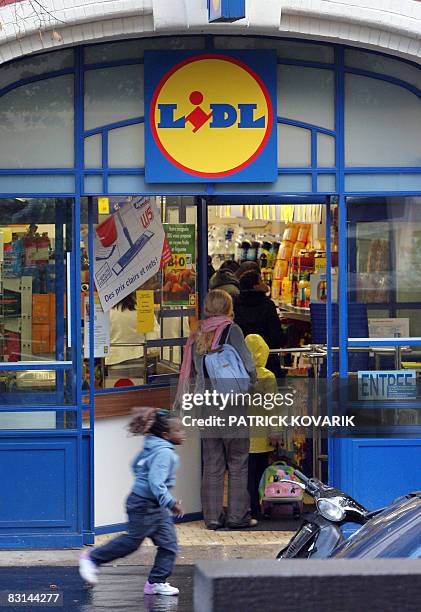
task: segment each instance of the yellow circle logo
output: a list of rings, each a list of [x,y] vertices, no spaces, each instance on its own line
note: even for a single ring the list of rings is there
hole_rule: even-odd
[[[155,90],[150,107],[150,124],[153,137],[162,154],[173,164],[187,173],[208,178],[223,177],[237,172],[252,163],[264,149],[272,129],[273,113],[269,92],[260,77],[248,66],[236,58],[213,54],[205,54],[180,62],[164,76]]]

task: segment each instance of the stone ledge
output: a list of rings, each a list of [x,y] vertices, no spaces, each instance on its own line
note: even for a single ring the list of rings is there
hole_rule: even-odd
[[[419,612],[421,593],[421,560],[395,559],[349,559],[303,560],[298,559],[282,561],[243,560],[237,561],[199,561],[196,567],[194,581],[194,612],[231,612],[235,610],[246,610],[250,612],[304,612],[353,612],[357,611],[384,612],[388,610],[404,610],[408,612]]]

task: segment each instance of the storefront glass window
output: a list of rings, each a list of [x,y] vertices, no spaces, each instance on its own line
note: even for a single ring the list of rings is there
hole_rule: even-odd
[[[76,411],[66,410],[68,411],[56,411],[53,410],[49,411],[0,412],[0,430],[52,430],[75,429],[77,421]],[[14,393],[17,393],[15,388]]]
[[[312,183],[310,175],[286,174],[281,174],[278,179],[277,186],[279,191],[288,193],[295,192],[299,193],[302,192],[312,192]]]
[[[391,83],[361,76],[348,74],[345,78],[345,161],[347,166],[421,166],[421,153],[419,144],[421,136],[421,101],[416,95],[405,89]]]
[[[197,221],[196,210],[193,197],[153,197],[160,210],[162,222],[173,224],[172,231],[176,233],[179,227],[181,231],[186,224],[190,224],[192,235],[191,250],[191,261],[185,269],[177,265],[177,253],[172,253],[176,257],[174,269],[161,271],[142,285],[139,289],[153,291],[154,301],[154,330],[145,334],[137,330],[137,306],[135,293],[131,304],[118,304],[109,311],[107,318],[110,336],[110,347],[107,357],[95,358],[94,377],[94,389],[105,389],[138,386],[146,384],[165,384],[178,374],[182,355],[182,348],[189,333],[189,317],[194,317],[196,312],[194,304],[190,304],[190,297],[196,294],[196,259],[197,255],[196,234]],[[82,287],[84,300],[89,289],[89,252],[87,246],[88,225],[82,225],[82,233],[85,238],[82,258]],[[89,201],[95,220],[95,227],[109,219],[110,215],[98,214],[98,199],[92,197]],[[83,390],[87,391],[90,387],[90,372],[85,350]],[[131,198],[123,197],[107,198],[111,216],[116,204],[123,203]],[[84,342],[86,347],[86,335],[89,331],[84,319]]]
[[[311,132],[308,130],[284,124],[278,124],[278,166],[283,167],[306,167],[311,166]]]
[[[74,166],[74,110],[73,75],[66,75],[29,84],[18,88],[0,97],[0,141],[8,145],[0,147],[0,168],[69,168]],[[15,192],[19,191],[18,184],[15,183]]]
[[[111,194],[128,193],[141,193],[149,191],[146,185],[144,176],[138,175],[110,175],[108,178],[108,192]],[[196,191],[197,188],[193,187],[192,191]]]
[[[331,136],[321,133],[317,133],[317,165],[320,167],[335,167],[335,139]]]
[[[143,116],[144,110],[144,97],[143,66],[136,65],[117,67],[86,71],[85,76],[85,130],[89,130],[127,119]]]
[[[0,89],[21,80],[51,72],[71,68],[74,63],[74,52],[72,48],[59,51],[55,51],[38,55],[9,63],[1,66],[0,75]]]
[[[0,369],[0,395],[1,407],[16,406],[28,407],[39,406],[57,406],[75,404],[75,395],[72,389],[70,372],[56,372],[52,370],[6,370]],[[3,426],[2,418],[5,413],[0,410],[0,430]],[[48,414],[55,417],[54,411],[48,411]],[[36,412],[34,411],[31,416],[36,417]],[[23,415],[29,414],[26,411],[21,413]],[[19,417],[22,421],[26,420],[23,417]],[[38,415],[45,415],[46,413],[38,413]],[[33,424],[35,419],[31,419]]]
[[[144,146],[144,124],[142,123],[112,130],[108,134],[108,142],[109,150],[108,155],[109,167],[114,168],[144,167],[145,163]]]
[[[349,192],[378,192],[421,191],[421,174],[413,173],[398,172],[389,174],[376,173],[370,174],[351,174],[345,175],[345,190]]]
[[[89,137],[84,139],[84,145],[85,149],[84,156],[85,168],[102,168],[102,134],[100,133]]]
[[[364,70],[391,76],[411,84],[420,89],[421,89],[421,70],[414,66],[396,59],[373,53],[367,53],[354,49],[345,49],[344,58],[345,56],[345,66],[356,68],[360,68]]]
[[[65,296],[73,291],[70,283],[70,254],[72,250],[73,202],[62,199],[47,199],[43,200],[11,198],[0,200],[1,273],[0,282],[0,362],[71,361],[71,335],[70,331],[71,317]],[[16,376],[25,386],[28,379],[37,388],[38,372],[21,372]],[[55,372],[48,372],[52,376],[40,377],[40,386],[55,387]]]
[[[333,174],[319,174],[317,180],[317,188],[318,192],[325,193],[331,193],[336,191],[336,176]]]
[[[24,194],[43,193],[47,194],[54,193],[61,193],[70,194],[75,192],[75,183],[74,176],[70,174],[21,174],[17,175],[9,174],[0,174],[0,193],[5,194]]]
[[[304,67],[283,65],[278,67],[278,116],[308,123],[329,129],[334,129],[334,74],[331,70],[316,69]]]
[[[102,176],[94,175],[86,175],[84,179],[84,192],[87,194],[99,194],[103,193],[103,181]]]
[[[368,337],[419,337],[421,330],[419,324],[421,310],[421,199],[415,198],[348,199],[349,221],[348,239],[349,247],[349,296],[350,308],[356,303],[367,312],[368,322]],[[351,329],[348,335],[353,336]]]
[[[355,293],[355,284],[351,287],[348,318],[348,332],[351,337],[386,338],[413,337],[419,339],[421,335],[419,302],[415,303],[413,309],[397,309],[396,286],[399,275],[395,259],[397,239],[407,221],[403,222],[401,215],[405,210],[405,201],[390,200],[367,203],[367,211],[370,207],[367,223],[351,223],[351,236],[358,233],[356,244],[352,239],[349,252],[351,266],[361,265],[365,271],[369,267],[372,272],[362,272],[355,275],[364,287]],[[419,374],[420,348],[407,341],[397,346],[380,345],[348,348],[348,376],[339,400],[344,406],[344,396],[348,399],[347,414],[354,415],[359,427],[374,428],[395,428],[421,425]],[[357,207],[363,203],[353,199],[354,210],[350,208],[351,216],[357,216]],[[389,297],[388,308],[379,308],[375,301],[384,302]],[[380,219],[377,232],[374,227],[376,215]],[[416,288],[412,297],[419,299],[421,294],[415,296]],[[349,278],[351,284],[354,275]]]

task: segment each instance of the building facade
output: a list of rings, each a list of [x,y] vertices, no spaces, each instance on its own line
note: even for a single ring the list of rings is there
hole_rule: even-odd
[[[109,203],[144,196],[154,199],[166,222],[196,225],[199,307],[207,288],[209,207],[320,205],[326,256],[326,288],[325,379],[349,382],[358,371],[416,369],[421,342],[418,242],[421,237],[421,72],[419,67],[421,11],[419,2],[248,1],[245,18],[233,23],[209,23],[207,2],[196,0],[157,1],[57,2],[46,3],[40,15],[32,15],[26,1],[0,6],[0,226],[3,232],[1,377],[0,462],[5,503],[0,508],[0,547],[75,547],[93,541],[94,533],[120,529],[125,515],[120,501],[130,486],[129,460],[138,445],[124,433],[130,408],[140,402],[166,406],[171,401],[163,370],[154,382],[147,372],[147,351],[159,351],[164,363],[178,364],[194,308],[162,309],[158,314],[160,333],[143,347],[144,374],[134,376],[134,387],[95,384],[111,375],[86,338],[94,333],[94,317],[86,318],[86,298],[94,304],[94,241],[98,226],[105,222]],[[245,161],[228,136],[224,150],[232,146],[230,169],[215,154],[215,169],[192,169],[196,158],[173,163],[152,143],[154,117],[150,110],[156,103],[172,106],[163,89],[175,66],[198,65],[198,61],[228,62],[224,70],[245,69],[265,93],[271,132]],[[359,436],[331,436],[316,448],[313,467],[329,460],[329,480],[373,507],[420,485],[415,468],[421,457],[421,429],[416,398],[401,396],[398,404],[376,402]],[[193,435],[182,452],[183,468],[179,492],[191,517],[200,515],[200,440]],[[225,108],[218,127],[228,127],[227,108],[236,108],[236,118],[250,129],[261,117],[246,109],[247,96],[239,101],[227,85]],[[364,327],[355,330],[356,305],[363,303],[372,319],[390,319],[396,326],[384,324],[384,335],[370,336]],[[362,409],[341,385],[337,395],[326,396],[352,410]],[[210,87],[206,71],[196,74],[195,91]],[[355,357],[376,354],[375,366]],[[198,109],[202,103],[196,96],[191,103]],[[196,155],[203,161],[205,143]],[[254,108],[263,112],[264,99]],[[170,127],[175,127],[176,115],[172,113]]]

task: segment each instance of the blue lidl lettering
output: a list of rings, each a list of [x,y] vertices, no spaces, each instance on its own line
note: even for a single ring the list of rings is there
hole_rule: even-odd
[[[187,123],[192,123],[196,131],[205,123],[210,119],[209,128],[227,128],[237,124],[238,128],[265,128],[266,124],[266,120],[265,116],[255,117],[255,112],[258,105],[250,103],[242,103],[237,105],[237,108],[230,104],[212,103],[209,105],[211,113],[192,113],[178,117],[176,116],[177,108],[177,104],[158,104],[159,114],[159,122],[157,127],[163,129],[185,128]]]

